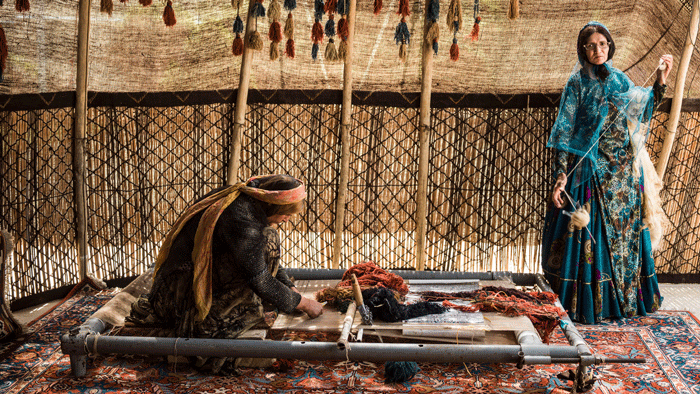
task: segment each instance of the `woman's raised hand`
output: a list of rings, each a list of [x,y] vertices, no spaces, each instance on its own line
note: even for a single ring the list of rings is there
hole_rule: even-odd
[[[567,183],[567,177],[565,173],[560,173],[557,178],[552,195],[552,200],[555,206],[560,209],[565,206],[565,202],[562,194],[564,190]]]

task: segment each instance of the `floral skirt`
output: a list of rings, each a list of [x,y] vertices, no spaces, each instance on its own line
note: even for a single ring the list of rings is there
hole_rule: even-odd
[[[571,219],[564,211],[572,211],[571,203],[562,210],[551,205],[546,215],[543,236],[542,262],[544,274],[572,320],[590,325],[605,319],[642,315],[656,311],[661,305],[662,298],[659,293],[652,252],[649,231],[642,226],[640,218],[633,219],[631,224],[626,224],[620,232],[616,230],[624,219],[625,212],[618,210],[611,212],[615,204],[608,200],[611,193],[603,191],[597,178],[593,176],[589,180],[574,188],[567,184],[567,191],[572,199],[589,211],[590,221],[587,228],[577,229],[571,224]],[[641,204],[632,200],[631,204]]]

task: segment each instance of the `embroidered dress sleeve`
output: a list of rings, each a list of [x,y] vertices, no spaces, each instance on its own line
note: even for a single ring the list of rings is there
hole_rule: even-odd
[[[562,93],[558,114],[549,139],[547,146],[555,148],[555,156],[552,165],[552,170],[553,178],[556,179],[560,173],[566,173],[568,164],[569,152],[562,149],[567,147],[570,143],[574,130],[580,103],[579,102],[580,80],[576,77],[572,77],[568,81]]]
[[[284,284],[289,287],[294,287],[294,284],[289,277],[284,267],[280,266],[278,269],[278,272],[276,276],[277,280],[278,280]]]

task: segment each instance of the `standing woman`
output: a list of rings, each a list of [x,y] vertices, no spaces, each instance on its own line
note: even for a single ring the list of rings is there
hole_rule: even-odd
[[[556,180],[545,222],[543,238],[543,272],[572,320],[584,323],[595,323],[604,319],[644,315],[658,309],[662,301],[655,272],[648,221],[650,215],[644,189],[644,167],[639,165],[646,140],[646,128],[666,89],[666,80],[674,63],[671,55],[662,56],[653,88],[636,87],[624,73],[612,66],[615,44],[607,28],[600,23],[590,22],[580,31],[577,44],[579,66],[570,77],[561,96],[560,108],[547,145],[556,150],[553,168]]]

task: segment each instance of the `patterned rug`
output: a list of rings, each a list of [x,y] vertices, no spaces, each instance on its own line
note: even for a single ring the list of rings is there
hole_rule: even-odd
[[[265,369],[241,369],[241,376],[213,376],[203,375],[183,364],[168,364],[161,358],[141,356],[98,356],[89,358],[87,377],[73,378],[68,356],[61,353],[59,336],[79,324],[115,295],[114,291],[83,286],[54,309],[30,324],[27,333],[20,339],[0,346],[0,393],[221,393],[362,393],[366,392],[409,393],[567,393],[569,383],[556,376],[573,367],[569,365],[526,366],[520,370],[513,365],[485,364],[439,364],[419,363],[420,370],[414,378],[405,383],[385,383],[382,364],[346,362],[314,362],[298,361],[286,373]],[[609,357],[645,357],[646,364],[606,364],[592,368],[597,381],[589,393],[667,393],[700,394],[700,323],[691,313],[677,311],[664,311],[649,316],[592,326],[577,326],[581,333],[597,354]],[[560,332],[554,335],[553,344],[567,344]]]

